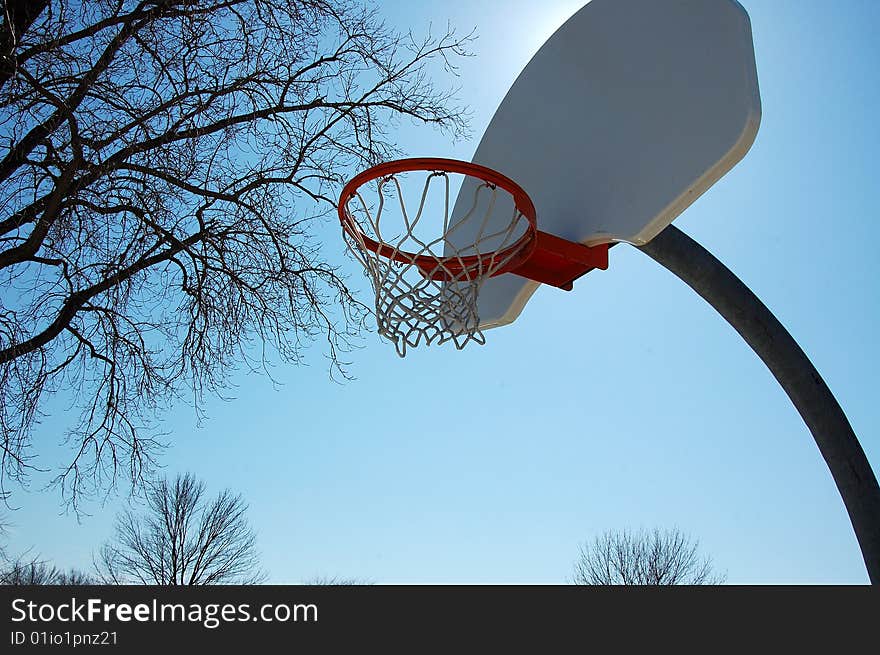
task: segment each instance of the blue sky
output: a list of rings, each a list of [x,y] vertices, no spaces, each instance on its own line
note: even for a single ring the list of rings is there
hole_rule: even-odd
[[[293,583],[319,576],[355,577],[382,583],[562,583],[570,574],[579,543],[611,528],[674,527],[693,535],[732,583],[864,583],[868,580],[845,509],[811,435],[770,373],[727,324],[673,275],[630,246],[613,248],[610,269],[579,280],[572,294],[542,287],[514,325],[487,332],[488,345],[414,351],[401,361],[390,344],[369,333],[350,358],[355,381],[332,383],[320,343],[308,352],[307,367],[275,369],[278,388],[265,378],[241,373],[229,400],[210,399],[201,425],[187,406],[175,408],[162,425],[174,443],[161,460],[169,474],[192,470],[214,491],[228,486],[246,497],[271,582]],[[753,29],[764,116],[754,147],[741,163],[675,222],[723,261],[771,308],[813,361],[845,410],[875,470],[880,466],[879,348],[880,272],[876,154],[880,147],[877,121],[880,4],[870,1],[745,0]],[[470,158],[497,104],[534,51],[582,3],[550,0],[407,2],[380,3],[391,24],[420,33],[450,23],[464,33],[476,26],[479,38],[460,70],[460,98],[471,107],[474,138],[457,143],[426,129],[403,125],[398,140],[408,154]],[[40,492],[38,479],[29,490],[15,493],[11,548],[31,548],[60,565],[88,568],[92,554],[109,535],[120,500],[89,504],[82,519],[63,513],[58,494]],[[368,283],[342,254],[337,225],[326,225],[327,254],[343,262],[367,301]],[[60,420],[53,416],[37,436],[49,445],[55,441]]]

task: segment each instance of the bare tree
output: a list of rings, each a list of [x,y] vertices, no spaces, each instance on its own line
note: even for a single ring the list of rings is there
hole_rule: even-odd
[[[76,569],[70,569],[66,571],[60,571],[57,580],[54,584],[71,586],[88,585],[94,585],[98,584],[98,580],[91,575]]]
[[[28,559],[20,558],[13,561],[5,563],[0,570],[0,585],[83,585],[96,584],[95,580],[90,576],[73,568],[67,571],[58,569],[55,565],[37,558]]]
[[[64,571],[37,556],[29,557],[26,553],[13,558],[9,554],[6,547],[9,524],[4,517],[0,517],[0,585],[80,585],[95,584],[94,580],[88,575],[75,569]]]
[[[466,119],[428,73],[452,72],[470,37],[401,35],[387,28],[374,11],[356,0],[60,0],[36,2],[6,0],[0,44],[0,364],[0,446],[3,479],[24,480],[36,457],[32,434],[49,393],[60,390],[76,394],[68,439],[73,451],[56,478],[69,498],[114,484],[120,471],[137,483],[147,473],[157,445],[155,417],[178,393],[191,392],[197,407],[204,393],[223,389],[229,369],[239,363],[265,369],[265,347],[288,362],[300,362],[303,344],[325,338],[332,371],[361,327],[365,308],[353,299],[336,267],[326,262],[313,238],[315,221],[331,215],[341,182],[358,167],[384,160],[398,151],[389,136],[401,118],[435,126],[455,136],[463,133]]]
[[[306,580],[301,584],[315,586],[371,586],[376,583],[365,579],[334,576],[317,576]]]
[[[31,559],[19,558],[5,564],[0,572],[0,585],[47,585],[56,584],[59,574],[58,569],[53,565],[37,558]]]
[[[583,544],[580,549],[580,556],[574,567],[572,583],[584,585],[710,585],[724,583],[725,575],[714,572],[711,558],[700,556],[697,543],[677,529],[655,530],[649,532],[643,531],[633,532],[629,530],[609,531],[598,537],[591,543]]]
[[[224,489],[214,500],[205,499],[205,485],[189,474],[178,477],[172,482],[165,478],[149,485],[146,496],[146,506],[143,515],[127,510],[117,517],[114,538],[102,548],[96,566],[100,578],[107,584],[206,585],[223,584],[257,584],[266,577],[260,568],[255,535],[246,518],[247,506],[241,496]]]

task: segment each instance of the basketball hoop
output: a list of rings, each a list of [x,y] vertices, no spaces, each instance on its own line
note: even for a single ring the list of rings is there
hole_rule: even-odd
[[[347,246],[366,271],[374,290],[378,332],[395,344],[399,356],[405,356],[407,347],[452,341],[459,350],[471,341],[484,344],[477,303],[481,286],[487,279],[509,272],[570,290],[572,281],[591,268],[607,268],[607,247],[590,248],[538,231],[535,205],[518,184],[497,171],[472,163],[440,158],[415,158],[384,163],[359,173],[344,187],[337,207]],[[451,206],[450,194],[459,179],[468,201],[464,210]],[[408,212],[403,194],[419,198],[418,207]],[[425,211],[430,199],[443,201],[441,211]],[[375,181],[371,196],[365,187]]]

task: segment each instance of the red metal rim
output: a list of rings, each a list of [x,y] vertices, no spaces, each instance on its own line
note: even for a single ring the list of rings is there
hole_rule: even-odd
[[[493,277],[517,268],[532,255],[537,243],[537,222],[534,204],[524,190],[511,179],[494,170],[474,163],[444,158],[410,158],[383,163],[363,171],[350,180],[343,188],[338,205],[338,213],[343,229],[376,254],[403,263],[414,263],[428,277],[440,280],[458,278],[461,273],[479,269],[495,260],[509,260],[496,271],[492,273]],[[347,204],[354,197],[361,186],[371,180],[384,178],[397,173],[420,170],[451,172],[476,177],[490,184],[500,187],[510,193],[517,209],[528,221],[529,226],[524,235],[510,246],[498,252],[462,257],[435,257],[402,251],[372,239],[363,232],[347,210]]]

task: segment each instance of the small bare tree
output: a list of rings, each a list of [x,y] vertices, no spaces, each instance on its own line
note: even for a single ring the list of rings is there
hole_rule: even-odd
[[[203,585],[230,584],[255,584],[264,580],[265,574],[260,570],[255,533],[245,517],[247,506],[241,496],[224,489],[214,500],[205,499],[205,485],[190,474],[177,477],[172,483],[166,477],[147,486],[145,511],[141,514],[128,510],[117,516],[114,538],[101,549],[96,568],[101,580],[107,584]]]
[[[0,516],[0,585],[81,585],[94,584],[95,582],[90,576],[74,569],[66,571],[61,570],[51,563],[36,556],[29,557],[26,553],[12,558],[7,551],[6,544],[9,524],[5,517]]]
[[[317,576],[306,580],[301,584],[316,586],[371,586],[376,583],[366,579],[332,576]]]
[[[0,570],[0,585],[83,585],[96,584],[95,580],[83,572],[73,569],[66,571],[59,569],[51,563],[36,558],[30,559],[21,558],[5,563]]]
[[[698,542],[692,540],[677,529],[655,530],[649,532],[643,531],[633,532],[629,530],[609,531],[580,547],[580,556],[575,565],[572,583],[582,585],[710,585],[724,583],[725,575],[714,572],[711,559],[698,554]]]
[[[401,118],[461,134],[466,122],[448,92],[435,86],[429,73],[455,73],[450,59],[464,54],[466,41],[451,33],[421,38],[391,31],[363,0],[5,0],[0,37],[0,480],[23,480],[36,462],[32,433],[50,393],[61,390],[75,394],[70,423],[71,460],[62,463],[57,479],[74,503],[79,494],[114,484],[119,467],[136,483],[145,475],[156,447],[154,416],[184,389],[192,393],[197,406],[204,392],[222,389],[232,366],[265,367],[264,346],[296,364],[304,343],[324,337],[333,366],[361,326],[364,308],[352,298],[335,265],[326,262],[313,238],[315,221],[333,213],[337,191],[354,170],[397,154],[392,132]]]
[[[0,572],[0,585],[47,585],[56,584],[59,574],[58,568],[37,558],[31,559],[20,558],[5,564]]]

